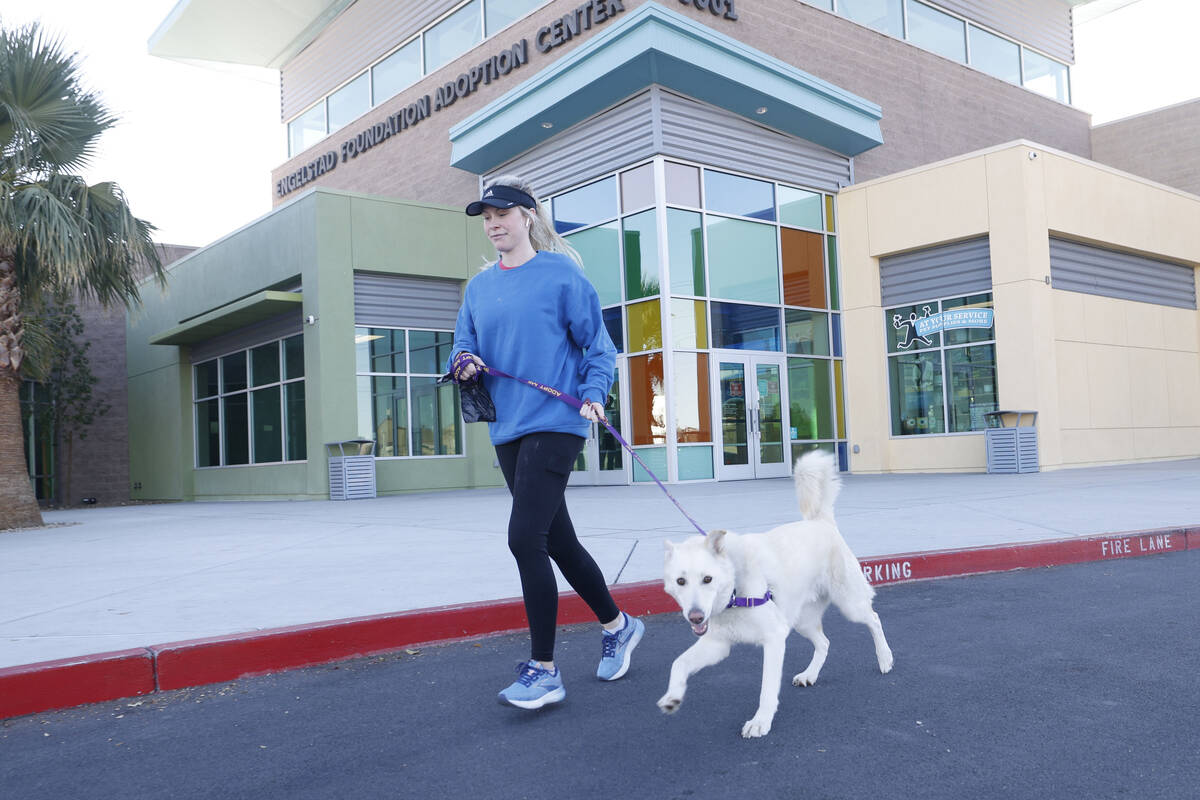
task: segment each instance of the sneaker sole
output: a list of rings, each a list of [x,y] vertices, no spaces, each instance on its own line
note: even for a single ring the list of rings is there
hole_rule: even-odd
[[[535,700],[516,700],[500,696],[499,697],[500,702],[524,709],[531,710],[540,708],[546,705],[562,701],[566,698],[565,688],[561,687],[550,692]]]
[[[625,650],[622,666],[615,674],[607,678],[601,678],[601,680],[610,681],[616,680],[622,677],[628,670],[630,663],[630,658],[633,650],[640,642],[644,633],[644,624],[632,637]]]

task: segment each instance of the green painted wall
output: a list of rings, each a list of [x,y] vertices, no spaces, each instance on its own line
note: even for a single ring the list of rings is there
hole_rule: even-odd
[[[428,205],[318,189],[309,192],[260,219],[173,264],[165,292],[148,283],[143,289],[143,306],[127,316],[127,352],[130,393],[130,439],[131,479],[143,485],[133,496],[139,499],[205,499],[328,498],[327,443],[357,436],[353,278],[355,270],[467,280],[493,252],[478,221],[465,216],[461,208]],[[149,337],[264,289],[292,288],[298,283],[303,295],[302,318],[313,317],[315,322],[303,325],[308,456],[306,463],[195,469],[189,348],[148,344]],[[377,461],[377,483],[380,494],[503,485],[484,425],[466,426],[465,457]]]

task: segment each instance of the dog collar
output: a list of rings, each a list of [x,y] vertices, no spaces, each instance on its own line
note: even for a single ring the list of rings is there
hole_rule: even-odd
[[[772,593],[768,590],[762,597],[738,597],[735,589],[726,608],[741,607],[756,607],[764,604],[773,599]]]

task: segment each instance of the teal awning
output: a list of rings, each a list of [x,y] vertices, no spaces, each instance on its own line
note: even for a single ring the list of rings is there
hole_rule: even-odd
[[[752,121],[807,140],[850,157],[882,144],[881,107],[651,1],[622,17],[546,69],[450,129],[451,165],[478,174],[485,173],[554,135],[649,86],[659,85],[736,113]]]

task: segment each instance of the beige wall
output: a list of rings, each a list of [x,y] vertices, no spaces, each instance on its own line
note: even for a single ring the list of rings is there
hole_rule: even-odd
[[[839,194],[850,443],[861,451],[852,457],[853,471],[980,470],[986,465],[983,434],[893,438],[890,433],[885,343],[877,261],[882,256],[981,235],[989,235],[994,295],[999,402],[1002,408],[1037,410],[1042,468],[1200,456],[1200,317],[1196,311],[1055,290],[1048,284],[1050,234],[1197,265],[1200,261],[1200,199],[1024,140],[852,187]]]

